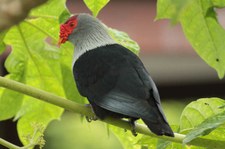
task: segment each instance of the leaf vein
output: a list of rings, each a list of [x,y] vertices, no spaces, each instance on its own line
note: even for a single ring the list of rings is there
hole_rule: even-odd
[[[35,58],[34,58],[28,45],[22,31],[20,25],[17,26],[17,27],[22,40],[24,44],[25,48],[30,56],[31,59],[36,67],[39,74],[41,80],[44,82],[43,80],[45,79],[42,78],[41,71],[39,69],[38,64],[36,62]]]

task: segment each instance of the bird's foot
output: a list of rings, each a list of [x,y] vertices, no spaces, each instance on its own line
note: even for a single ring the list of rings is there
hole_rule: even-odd
[[[97,116],[95,115],[91,116],[85,116],[85,117],[88,123],[89,122],[90,124],[91,121],[95,121],[98,120]],[[93,109],[91,105],[92,104],[86,104],[85,106],[89,108],[91,108],[92,112],[94,113]]]
[[[93,115],[94,116],[85,116],[85,117],[87,121],[87,122],[91,123],[89,122],[98,120],[97,116]]]
[[[135,125],[131,130],[132,135],[136,137],[138,134],[135,129]]]
[[[136,137],[138,134],[136,131],[135,122],[135,120],[134,119],[130,119],[129,122],[131,123],[129,123],[131,126],[131,131],[132,135]]]

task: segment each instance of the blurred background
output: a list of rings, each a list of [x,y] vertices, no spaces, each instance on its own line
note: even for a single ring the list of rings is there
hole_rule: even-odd
[[[125,32],[129,34],[129,36],[139,44],[141,48],[140,57],[153,79],[158,87],[162,101],[164,110],[170,124],[178,124],[180,115],[185,105],[192,101],[202,97],[216,97],[225,98],[225,79],[220,80],[217,75],[216,71],[209,67],[195,52],[186,39],[179,24],[177,25],[173,25],[167,20],[154,21],[156,16],[156,0],[111,0],[107,6],[103,8],[98,17],[107,25],[111,27]],[[113,134],[108,135],[106,127],[103,123],[99,122],[88,124],[85,121],[81,122],[80,117],[74,113],[65,112],[61,120],[52,122],[47,129],[45,136],[47,142],[44,148],[49,149],[106,149],[110,148],[115,149],[122,149],[122,146]],[[19,145],[20,143],[17,138],[16,129],[16,123],[13,123],[11,119],[0,123],[0,136],[9,141]],[[85,5],[82,0],[67,0],[67,6],[72,13],[90,12]],[[225,27],[224,10],[217,10],[220,23]],[[2,66],[1,70],[4,70],[3,66],[5,58],[8,54],[8,51],[1,56],[0,61]],[[2,76],[6,71],[1,71]]]

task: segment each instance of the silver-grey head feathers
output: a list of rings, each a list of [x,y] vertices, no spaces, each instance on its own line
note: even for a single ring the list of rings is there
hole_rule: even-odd
[[[115,42],[110,36],[107,31],[107,30],[103,24],[102,25],[101,21],[96,18],[95,18],[90,15],[83,13],[78,15],[78,22],[77,26],[71,34],[69,35],[68,40],[74,44],[75,46],[73,64],[74,64],[77,59],[83,54],[87,51],[106,45],[115,44]]]

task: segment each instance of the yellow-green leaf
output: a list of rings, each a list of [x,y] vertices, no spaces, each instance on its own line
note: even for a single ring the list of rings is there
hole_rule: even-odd
[[[94,17],[95,16],[96,17],[101,9],[110,1],[108,0],[84,0],[84,2],[86,5],[91,11]]]
[[[159,0],[157,3],[157,19],[161,19],[165,18],[174,20],[178,20],[181,24],[186,37],[192,46],[198,54],[206,63],[217,71],[219,78],[223,78],[225,73],[225,49],[224,51],[225,44],[224,39],[225,41],[225,30],[218,21],[216,13],[214,8],[221,8],[225,6],[225,0],[186,0],[183,2],[179,0]]]

